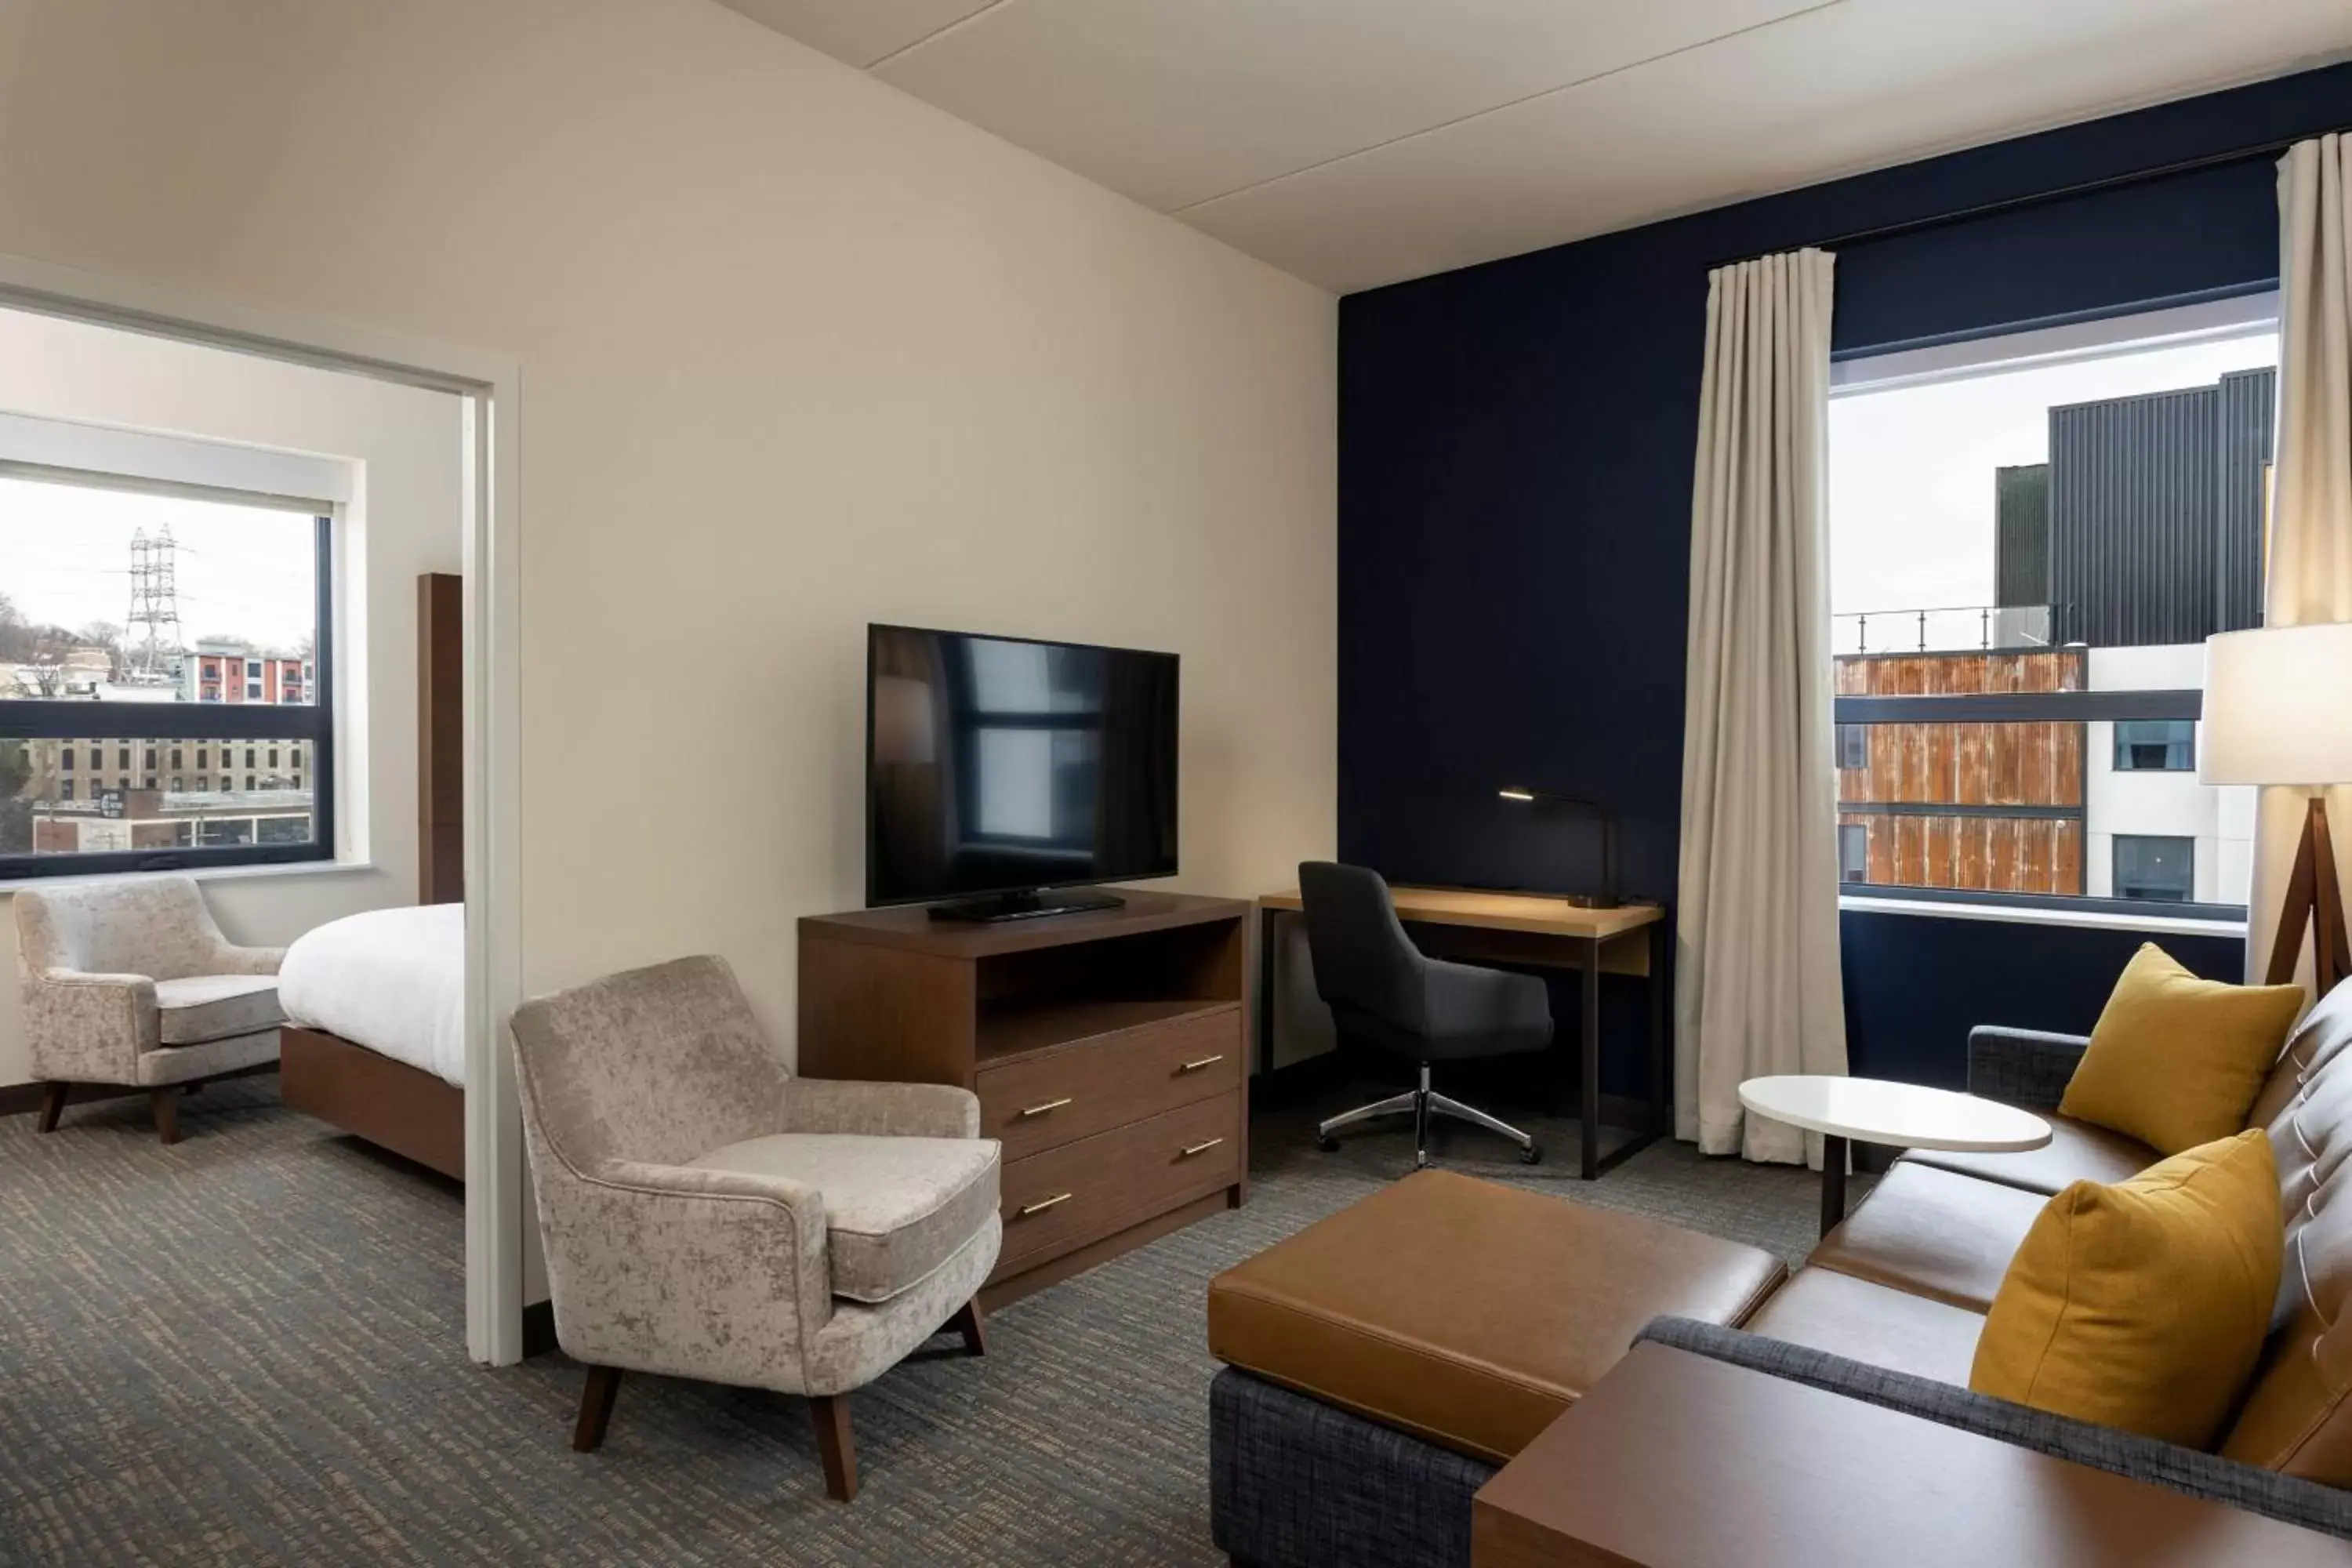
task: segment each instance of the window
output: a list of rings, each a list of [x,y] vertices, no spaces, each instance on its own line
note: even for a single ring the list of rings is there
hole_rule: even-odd
[[[248,745],[245,750],[244,765],[249,769],[256,765],[256,749]]]
[[[1841,879],[1849,882],[1863,882],[1868,880],[1868,826],[1863,824],[1841,824],[1838,832]]]
[[[2263,524],[2277,365],[2276,298],[2263,296],[1843,362],[1833,367],[1830,452],[1831,569],[1842,879],[1905,898],[2092,909],[2162,900],[2217,919],[2242,912],[2251,862],[2252,792],[2200,784],[2195,774],[2204,637],[2260,624]],[[2201,855],[2209,871],[2201,900],[2193,869]]]
[[[304,690],[331,691],[323,652],[330,648],[331,519],[277,501],[115,483],[101,474],[77,474],[68,482],[0,472],[0,879],[331,858],[332,713],[325,702],[268,701],[215,706],[225,671],[236,676],[274,658],[319,660],[322,679]],[[304,748],[314,760],[300,786],[275,791],[266,807],[240,805],[211,766],[213,747]],[[184,765],[189,746],[196,750],[193,795]]]
[[[2173,902],[2191,901],[2195,889],[2195,837],[2173,836],[2140,836],[2115,835],[2113,848],[2113,885],[2117,898]]]
[[[2114,726],[2114,769],[2118,772],[2193,772],[2195,768],[2195,723],[2189,721],[2165,720],[2161,721],[2119,721]]]

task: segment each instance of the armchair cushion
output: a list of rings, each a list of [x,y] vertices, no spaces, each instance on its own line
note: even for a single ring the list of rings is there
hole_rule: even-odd
[[[998,1211],[999,1145],[993,1141],[963,1138],[785,1132],[729,1143],[688,1163],[688,1169],[781,1177],[817,1191],[824,1205],[832,1288],[834,1294],[869,1304],[890,1300],[921,1282],[974,1237]]]
[[[226,973],[201,975],[155,982],[154,994],[160,1015],[160,1041],[164,1046],[193,1045],[274,1027],[284,1021],[273,974]]]

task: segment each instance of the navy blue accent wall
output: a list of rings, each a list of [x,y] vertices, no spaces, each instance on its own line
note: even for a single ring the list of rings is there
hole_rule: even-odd
[[[1349,297],[1340,303],[1339,851],[1398,880],[1567,888],[1596,880],[1589,831],[1496,798],[1507,782],[1599,798],[1622,815],[1625,890],[1670,900],[1675,891],[1681,770],[1689,496],[1708,268],[1721,262],[2331,129],[2352,120],[2352,66],[2339,66],[1990,146]],[[1835,346],[1849,354],[2266,288],[2277,275],[2274,169],[2264,160],[2229,164],[1839,248]],[[2134,944],[2116,933],[1905,916],[1847,917],[1848,995],[1855,1068],[1954,1081],[1970,1023],[2079,1027]],[[2232,973],[2237,945],[2202,940],[2185,963]],[[1639,1082],[1631,1062],[1611,1063],[1612,1087]]]

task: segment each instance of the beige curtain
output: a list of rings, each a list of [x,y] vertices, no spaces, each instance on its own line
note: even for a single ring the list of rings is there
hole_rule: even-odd
[[[2265,625],[2281,626],[2352,620],[2352,138],[2331,135],[2293,146],[2280,163],[2282,305],[2278,424],[2265,595]],[[2247,961],[2250,980],[2260,980],[2268,962],[2287,876],[2305,816],[2305,794],[2273,787],[2262,791],[2255,843]],[[2337,787],[2327,797],[2340,862],[2352,848],[2352,788]],[[2311,954],[2306,942],[2299,978],[2309,986]],[[2352,861],[2338,868],[2352,883]]]
[[[1722,268],[1712,273],[1694,491],[1676,981],[1675,1133],[1710,1153],[1741,1153],[1753,1160],[1819,1162],[1818,1142],[1782,1123],[1744,1117],[1737,1092],[1744,1079],[1772,1074],[1845,1072],[1846,1054],[1840,975],[1827,534],[1827,425],[1833,258],[1808,249]]]

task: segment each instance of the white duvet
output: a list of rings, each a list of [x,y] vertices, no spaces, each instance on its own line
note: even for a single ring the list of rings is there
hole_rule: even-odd
[[[462,1087],[464,1080],[464,911],[461,903],[380,910],[333,921],[298,938],[289,949],[278,973],[278,1000],[290,1022],[329,1032]]]

